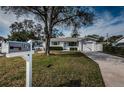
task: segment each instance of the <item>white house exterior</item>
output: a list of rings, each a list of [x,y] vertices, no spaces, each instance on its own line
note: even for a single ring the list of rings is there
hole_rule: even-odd
[[[2,50],[2,43],[4,40],[4,38],[0,36],[0,54]]]
[[[33,40],[32,42],[32,46],[33,50],[37,50],[36,51],[40,50],[44,50],[45,46],[44,44],[46,43],[41,40]]]
[[[79,51],[86,51],[84,52],[91,51],[102,51],[103,49],[102,43],[101,45],[99,42],[99,44],[94,40],[93,39],[83,38],[74,38],[69,37],[65,38],[52,38],[50,44],[50,46],[54,47],[58,47],[58,46],[63,48],[64,51],[70,51],[72,47],[73,48],[76,48],[78,52]]]
[[[2,41],[0,41],[0,53],[2,49]]]
[[[103,48],[102,44],[98,43],[93,39],[89,38],[74,38],[68,37],[66,38],[51,38],[50,43],[50,47],[62,47],[63,51],[71,51],[73,49],[77,51],[91,52],[96,51],[102,51],[103,49]],[[43,40],[42,43],[39,39],[38,41],[33,41],[35,42],[33,48],[34,46],[34,50],[39,50],[43,52],[44,52],[46,47],[45,48],[45,43]],[[6,50],[7,52],[6,48],[7,50],[9,46],[7,42],[2,42],[2,46],[1,44],[2,49],[1,52],[4,53],[5,53]]]
[[[51,47],[62,47],[63,49],[63,50],[67,51],[65,50],[70,50],[70,48],[77,48],[77,50],[81,50],[79,46],[82,46],[80,44],[82,43],[79,43],[80,39],[76,38],[52,38],[50,44]]]

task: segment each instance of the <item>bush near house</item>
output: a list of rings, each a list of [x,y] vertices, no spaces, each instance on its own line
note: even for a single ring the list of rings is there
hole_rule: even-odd
[[[70,48],[71,51],[77,51],[77,48]]]
[[[54,46],[50,47],[50,50],[63,50],[63,48],[59,46],[55,47],[57,46]]]
[[[103,52],[107,53],[118,56],[123,57],[124,57],[124,47],[117,47],[110,45],[104,45],[103,48]]]

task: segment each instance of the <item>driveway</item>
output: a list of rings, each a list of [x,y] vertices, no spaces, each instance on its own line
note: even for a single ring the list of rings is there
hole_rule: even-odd
[[[83,53],[85,54],[97,63],[98,63],[102,74],[103,78],[104,81],[106,86],[109,87],[124,87],[124,58],[119,57],[110,55],[108,54],[97,52],[86,52],[88,53]]]

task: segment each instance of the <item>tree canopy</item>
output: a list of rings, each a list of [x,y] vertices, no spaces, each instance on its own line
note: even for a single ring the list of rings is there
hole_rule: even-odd
[[[35,40],[40,38],[39,35],[40,34],[42,30],[42,26],[39,24],[33,24],[35,23],[31,20],[27,20],[25,19],[24,21],[20,22],[15,22],[10,25],[10,35],[8,37],[9,40],[20,41],[28,41],[30,39],[35,39]]]
[[[123,35],[115,35],[113,36],[112,36],[107,39],[108,41],[108,42],[112,43],[117,42],[115,41],[123,37]]]
[[[52,38],[60,37],[65,36],[62,31],[59,30],[55,28],[52,33]]]
[[[46,44],[46,48],[45,50],[47,55],[49,55],[50,49],[49,50],[50,44],[50,39],[53,32],[54,34],[54,28],[55,30],[56,26],[62,27],[60,26],[64,25],[69,27],[73,26],[75,28],[79,28],[83,26],[91,25],[93,22],[94,17],[94,13],[91,11],[90,7],[86,7],[72,6],[26,6],[20,7],[22,6],[15,7],[17,6],[11,7],[13,6],[10,6],[6,7],[1,7],[2,10],[6,12],[4,13],[9,13],[9,12],[13,13],[19,17],[24,14],[28,15],[30,14],[35,15],[36,19],[37,19],[42,22],[43,25],[44,23],[44,28]]]

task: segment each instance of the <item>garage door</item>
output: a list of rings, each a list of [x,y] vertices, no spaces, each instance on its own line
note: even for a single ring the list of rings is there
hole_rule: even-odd
[[[94,51],[94,44],[92,43],[86,43],[84,44],[83,45],[83,51],[87,52]]]

